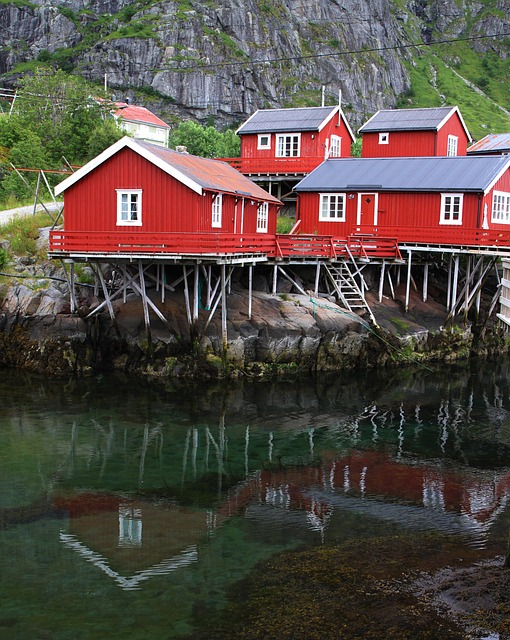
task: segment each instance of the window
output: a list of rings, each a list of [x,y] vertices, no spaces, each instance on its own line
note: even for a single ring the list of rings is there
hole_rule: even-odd
[[[211,226],[215,228],[221,228],[222,224],[222,194],[217,193],[214,199],[212,205],[212,221]]]
[[[268,202],[263,202],[258,206],[257,213],[257,219],[256,232],[267,233],[268,229]]]
[[[382,133],[379,133],[379,144],[389,144],[389,133],[385,132],[385,133],[380,132]]]
[[[320,203],[319,220],[324,221],[345,221],[345,193],[332,193],[330,194],[320,194]]]
[[[289,135],[279,134],[277,136],[277,144],[276,157],[300,157],[300,134],[293,134]]]
[[[271,138],[269,134],[258,134],[258,144],[257,148],[260,149],[270,149],[271,147]]]
[[[441,194],[441,203],[440,224],[462,225],[462,219],[463,194]]]
[[[331,136],[330,144],[329,157],[341,157],[341,137],[334,135]]]
[[[457,156],[458,141],[458,137],[450,135],[448,137],[447,152],[447,156]]]
[[[128,226],[142,226],[142,189],[132,189],[130,190],[117,190],[117,225]]]
[[[493,195],[492,212],[492,222],[507,224],[510,224],[510,193],[494,191]]]

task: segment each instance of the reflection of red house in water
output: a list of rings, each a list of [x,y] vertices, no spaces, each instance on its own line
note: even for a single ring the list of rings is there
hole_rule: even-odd
[[[510,499],[510,474],[500,475],[494,472],[468,471],[463,473],[438,467],[434,469],[395,460],[380,451],[357,452],[321,467],[292,468],[272,471],[263,470],[257,478],[240,486],[221,510],[223,515],[232,515],[255,501],[282,508],[304,510],[325,523],[331,513],[331,505],[335,503],[333,496],[341,494],[357,499],[387,500],[440,513],[448,513],[460,517],[459,527],[478,534],[489,528],[493,521]],[[434,525],[434,514],[429,519]]]
[[[61,541],[110,576],[124,589],[136,589],[144,581],[156,574],[165,574],[198,561],[198,546],[216,527],[218,518],[209,511],[173,506],[156,506],[147,502],[126,500],[114,495],[90,494],[81,494],[67,498],[57,497],[54,502],[57,509],[65,512],[69,517],[67,530],[61,532]]]

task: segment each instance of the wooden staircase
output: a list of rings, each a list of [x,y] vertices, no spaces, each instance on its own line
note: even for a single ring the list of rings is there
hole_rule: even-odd
[[[373,324],[377,327],[377,323],[369,306],[366,301],[364,293],[366,286],[361,272],[357,267],[355,263],[352,269],[346,261],[341,261],[334,265],[323,265],[327,278],[331,284],[340,302],[345,308],[354,313],[361,311],[367,312]],[[357,274],[361,281],[361,288],[358,284],[355,277]]]

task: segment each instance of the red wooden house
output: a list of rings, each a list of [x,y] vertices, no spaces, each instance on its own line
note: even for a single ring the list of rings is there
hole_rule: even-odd
[[[245,174],[258,174],[275,175],[292,173],[304,175],[312,170],[328,157],[350,157],[352,144],[355,138],[341,108],[337,106],[257,110],[236,132],[241,138],[241,157],[237,168]]]
[[[466,153],[469,155],[485,155],[506,154],[510,154],[510,133],[504,133],[500,134],[491,134],[486,136],[468,148]]]
[[[227,164],[216,160],[201,158],[124,137],[58,185],[55,191],[57,195],[64,193],[65,214],[64,231],[52,231],[50,239],[50,252],[74,254],[196,254],[211,253],[216,254],[264,251],[264,239],[273,247],[279,201]]]
[[[467,146],[471,141],[471,137],[460,113],[458,107],[441,107],[437,108],[380,110],[357,131],[362,135],[362,158],[391,157],[456,156],[466,155]]]
[[[353,234],[366,234],[397,238],[399,243],[430,243],[435,245],[510,246],[510,156],[462,157],[366,158],[328,159],[297,185],[299,233],[332,235],[336,237],[347,237]]]

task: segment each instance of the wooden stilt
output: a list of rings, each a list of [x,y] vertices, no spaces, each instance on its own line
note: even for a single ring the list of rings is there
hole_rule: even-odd
[[[384,279],[385,273],[386,261],[383,259],[381,267],[381,270],[379,284],[378,298],[379,302],[381,302],[383,297]]]
[[[72,260],[70,263],[70,274],[68,275],[65,265],[64,261],[60,259],[61,266],[67,282],[70,294],[70,309],[71,313],[75,312],[77,308],[77,302],[75,292],[74,267],[74,263]]]
[[[468,311],[469,291],[469,286],[471,278],[472,260],[472,256],[468,256],[467,263],[466,277],[466,281],[464,295],[464,312],[465,320],[467,320]]]
[[[284,277],[292,283],[294,287],[296,287],[300,293],[304,294],[302,295],[307,295],[305,290],[292,278],[288,275],[282,267],[278,266],[277,267],[278,271],[280,271]]]
[[[172,329],[171,328],[166,318],[158,308],[146,294],[144,295],[142,287],[137,284],[135,280],[130,284],[138,294],[144,299],[147,306],[151,308],[160,319],[167,327],[168,329]],[[145,316],[145,308],[144,310],[144,318]],[[148,308],[147,310],[147,317],[148,315]]]
[[[447,286],[447,297],[446,306],[449,312],[451,309],[451,294],[452,274],[453,256],[454,255],[450,254],[449,259],[448,273]]]
[[[428,286],[429,268],[429,264],[427,261],[424,266],[423,283],[423,291],[422,298],[423,302],[427,302],[428,296]]]
[[[250,321],[252,318],[252,304],[253,282],[253,265],[249,265],[248,270],[248,285],[249,283],[248,290],[248,317]]]
[[[185,301],[186,311],[189,327],[191,328],[192,323],[192,319],[190,305],[189,293],[188,284],[188,280],[187,278],[188,272],[185,266],[183,266],[184,289],[184,293]]]
[[[32,216],[36,214],[38,197],[39,197],[40,184],[41,180],[41,171],[39,171],[37,181],[34,200]]]
[[[225,349],[227,342],[227,314],[226,291],[226,279],[225,266],[223,263],[221,266],[221,291],[222,313],[222,319],[221,323],[222,333],[222,342]]]
[[[390,289],[392,299],[395,300],[395,292],[392,279],[391,276],[390,270],[388,270],[387,275],[387,277]]]
[[[317,298],[319,292],[320,276],[321,268],[321,264],[319,261],[316,266],[315,283],[314,290],[314,294]]]
[[[122,265],[123,283],[123,299],[124,305],[127,301],[127,281],[128,279],[127,274],[127,270],[125,265]]]
[[[142,300],[145,327],[149,342],[151,338],[150,325],[150,321],[148,307],[146,288],[143,264],[141,260],[139,260],[138,263],[139,278],[140,284],[140,293]],[[136,287],[136,283],[134,280],[132,285]]]
[[[163,305],[165,303],[166,295],[166,265],[162,263],[160,272],[161,278],[161,301]]]
[[[409,306],[410,286],[411,282],[411,278],[412,256],[412,252],[410,249],[408,252],[408,269],[407,274],[406,291],[405,306],[405,310],[407,313]]]
[[[278,266],[276,265],[274,265],[273,272],[273,279],[272,294],[275,295],[276,295],[277,287],[277,280]]]
[[[454,272],[453,277],[452,294],[452,298],[450,311],[453,311],[455,309],[457,300],[457,292],[458,284],[460,255],[455,255],[454,260]]]
[[[196,322],[198,320],[199,312],[199,296],[200,298],[199,289],[199,267],[197,263],[194,266],[193,291],[193,322]]]

